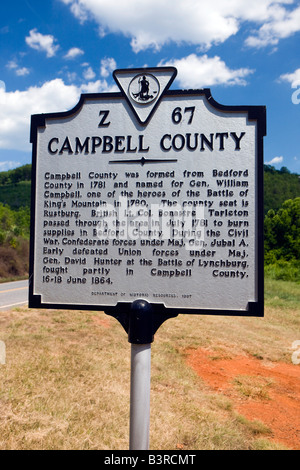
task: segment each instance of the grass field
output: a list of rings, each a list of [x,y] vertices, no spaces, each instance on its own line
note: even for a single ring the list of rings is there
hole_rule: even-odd
[[[299,397],[296,387],[284,390],[279,371],[286,371],[299,382],[300,365],[291,364],[292,344],[300,338],[300,285],[295,283],[266,280],[266,299],[265,318],[238,318],[183,315],[168,321],[157,332],[152,348],[151,414],[150,447],[157,450],[264,450],[300,448],[300,434]],[[31,310],[23,308],[0,314],[0,340],[6,343],[6,365],[0,365],[0,449],[100,449],[107,450],[128,449],[129,429],[130,347],[125,333],[117,321],[101,312]],[[287,402],[282,405],[285,413],[278,430],[275,426],[276,405],[280,402],[276,393],[290,399],[290,405],[296,409],[286,434],[294,437],[292,442],[281,433],[289,418]],[[228,366],[246,364],[245,369],[239,368],[230,376]],[[272,408],[273,420],[270,425],[265,418],[267,408]],[[264,406],[258,418],[254,411],[258,406]]]

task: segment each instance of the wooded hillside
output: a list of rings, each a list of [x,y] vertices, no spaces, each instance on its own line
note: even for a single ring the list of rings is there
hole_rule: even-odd
[[[300,281],[300,180],[299,175],[290,173],[288,169],[284,167],[277,171],[273,166],[265,165],[264,170],[264,201],[265,223],[265,255],[266,271],[268,275],[276,279],[285,279]],[[30,214],[31,184],[31,165],[26,165],[16,169],[0,173],[0,279],[26,275],[28,271],[28,257]]]
[[[290,173],[288,169],[282,166],[281,170],[277,170],[273,167],[269,165],[264,165],[264,202],[265,214],[267,214],[270,209],[277,211],[287,199],[294,199],[300,196],[300,176],[297,174]]]
[[[297,174],[290,173],[288,169],[284,167],[277,171],[273,166],[265,165],[264,168],[264,207],[265,215],[271,209],[277,211],[287,199],[294,199],[300,196],[300,176]],[[4,172],[0,172],[0,203],[7,204],[13,209],[17,209],[21,207],[30,207],[31,177],[31,165],[29,164],[16,169]]]

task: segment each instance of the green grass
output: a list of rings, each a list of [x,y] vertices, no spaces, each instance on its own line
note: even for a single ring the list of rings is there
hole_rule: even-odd
[[[275,280],[271,278],[266,276],[265,281],[265,297],[266,305],[284,310],[289,309],[299,309],[300,301],[300,287],[298,283],[287,281],[279,280]]]
[[[276,280],[291,281],[300,284],[300,261],[288,261],[280,260],[275,264],[265,265],[265,276],[270,279]]]

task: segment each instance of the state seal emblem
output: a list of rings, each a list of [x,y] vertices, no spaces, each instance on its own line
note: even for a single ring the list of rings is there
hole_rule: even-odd
[[[129,85],[129,94],[132,99],[136,102],[140,104],[148,104],[156,100],[159,95],[160,91],[160,86],[158,80],[152,74],[148,74],[140,74],[133,78]]]

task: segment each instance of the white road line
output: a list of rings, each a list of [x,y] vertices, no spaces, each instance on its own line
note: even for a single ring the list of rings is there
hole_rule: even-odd
[[[10,308],[11,307],[19,305],[23,305],[27,303],[27,301],[22,301],[24,302],[21,302],[9,305],[4,306],[0,306],[0,309]]]

